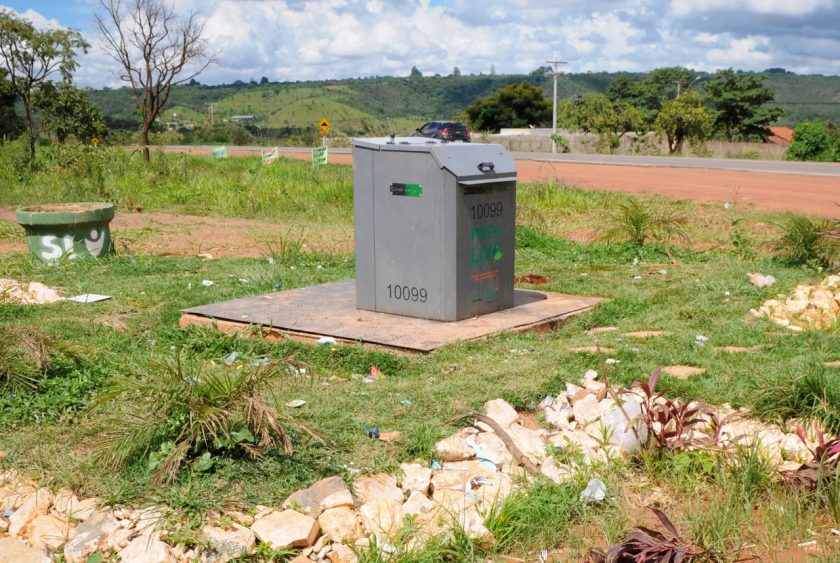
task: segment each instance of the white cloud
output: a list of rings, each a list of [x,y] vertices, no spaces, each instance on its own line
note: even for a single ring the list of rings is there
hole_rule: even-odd
[[[407,75],[413,65],[426,74],[449,74],[456,65],[465,73],[489,72],[492,64],[498,73],[529,73],[555,55],[569,60],[568,71],[641,71],[663,66],[683,65],[705,70],[719,65],[755,70],[777,65],[799,72],[837,73],[836,51],[840,36],[831,21],[840,21],[840,2],[829,0],[745,0],[740,3],[724,0],[570,0],[559,2],[540,0],[446,0],[437,3],[430,0],[174,0],[177,13],[198,10],[211,46],[219,52],[217,63],[199,77],[200,82],[212,84],[267,76],[272,80],[328,79],[377,75]],[[87,56],[81,56],[77,82],[84,85],[121,85],[113,76],[118,69],[105,52],[96,46]],[[40,13],[29,8],[27,15],[39,25],[81,24],[62,21],[44,8]],[[92,13],[94,0],[65,0],[78,12]],[[83,30],[89,42],[96,44],[96,33],[89,21]]]

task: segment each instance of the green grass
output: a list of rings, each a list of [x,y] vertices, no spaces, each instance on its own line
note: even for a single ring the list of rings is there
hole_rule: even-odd
[[[113,299],[95,304],[58,303],[50,306],[0,305],[0,325],[11,332],[36,328],[63,350],[50,369],[34,372],[38,389],[0,396],[0,468],[16,467],[49,484],[124,505],[158,499],[193,523],[218,506],[278,505],[292,491],[335,473],[351,480],[356,471],[396,471],[403,460],[429,460],[434,442],[454,430],[446,420],[500,396],[520,409],[533,409],[546,394],[556,393],[601,363],[595,355],[570,353],[570,347],[598,344],[616,349],[608,375],[618,385],[645,378],[657,365],[688,364],[706,368],[706,373],[684,381],[664,376],[660,385],[671,395],[748,407],[770,421],[810,415],[840,429],[839,370],[822,364],[839,358],[840,332],[785,334],[776,326],[749,316],[750,309],[800,283],[817,281],[826,274],[777,262],[764,251],[773,214],[640,197],[645,206],[687,216],[686,234],[697,245],[668,249],[654,245],[579,243],[561,235],[598,225],[630,197],[554,185],[520,185],[516,273],[537,272],[551,278],[544,290],[604,297],[610,300],[550,333],[504,333],[479,341],[450,344],[426,356],[409,356],[352,345],[331,347],[221,335],[210,329],[177,329],[181,309],[273,291],[276,282],[288,289],[352,277],[354,257],[324,248],[303,248],[299,233],[352,223],[351,168],[331,165],[313,170],[307,163],[285,161],[265,168],[254,159],[217,160],[157,154],[151,167],[143,168],[134,154],[45,149],[43,166],[22,179],[12,164],[15,146],[0,147],[1,205],[106,198],[120,205],[127,196],[147,209],[253,218],[290,223],[295,227],[265,246],[264,257],[215,259],[120,254],[101,260],[38,266],[21,252],[0,252],[0,276],[45,283],[70,293],[105,293]],[[674,502],[663,507],[686,534],[724,552],[765,533],[767,545],[788,545],[808,538],[782,533],[786,521],[822,533],[829,522],[825,508],[785,498],[755,458],[738,459],[743,471],[725,471],[699,453],[638,460],[626,467],[591,469],[608,484],[612,500],[603,506],[582,508],[577,499],[582,483],[559,487],[544,484],[504,505],[493,524],[500,545],[490,550],[460,538],[404,559],[410,561],[471,560],[508,552],[533,556],[536,549],[560,546],[568,556],[582,557],[591,546],[620,540],[639,521],[653,491],[663,488]],[[239,352],[238,364],[291,357],[308,366],[313,379],[276,379],[272,403],[278,410],[318,429],[327,440],[322,444],[292,429],[295,455],[272,449],[255,461],[234,450],[213,450],[212,468],[201,470],[187,463],[175,482],[154,488],[147,454],[136,457],[116,474],[97,461],[94,452],[113,422],[89,406],[115,378],[146,369],[152,359],[171,357],[178,349],[191,353],[197,362],[221,364],[228,353]],[[404,439],[395,443],[375,442],[364,436],[365,423],[400,431]],[[779,280],[773,288],[758,289],[748,283],[747,272],[771,273]],[[757,252],[746,255],[732,242],[735,220]],[[665,330],[668,335],[643,341],[621,336],[623,332],[645,329]],[[731,355],[716,346],[762,346],[754,352]],[[361,381],[373,364],[385,375],[371,385]],[[620,331],[588,337],[586,328],[615,325]],[[294,398],[308,401],[293,413],[283,405]],[[1,226],[4,240],[15,239],[16,228]],[[705,348],[694,344],[698,333],[710,338]],[[78,176],[79,166],[95,173]]]

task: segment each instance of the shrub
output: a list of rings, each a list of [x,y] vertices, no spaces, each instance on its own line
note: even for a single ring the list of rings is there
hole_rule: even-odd
[[[786,157],[791,160],[812,161],[825,161],[838,160],[840,149],[836,150],[831,146],[835,143],[827,126],[818,119],[813,121],[806,121],[796,126],[793,136],[793,140],[786,152]]]
[[[233,367],[208,365],[179,353],[172,358],[152,364],[152,373],[115,376],[103,393],[96,398],[92,410],[106,410],[115,417],[97,448],[100,458],[113,468],[119,468],[130,462],[147,459],[156,483],[172,481],[188,457],[206,468],[212,464],[211,454],[220,451],[240,451],[251,457],[260,457],[263,450],[280,446],[290,455],[293,451],[289,429],[298,429],[317,439],[317,434],[305,424],[277,411],[268,398],[272,398],[272,386],[279,380],[300,376],[297,369],[285,361],[254,367]]]
[[[687,243],[688,238],[683,229],[687,222],[685,218],[668,211],[654,211],[644,206],[636,200],[631,200],[626,203],[619,205],[619,209],[608,221],[606,230],[602,232],[600,239],[606,242],[628,241],[638,247],[644,246],[647,242],[652,240],[659,243],[675,238]]]
[[[836,266],[840,265],[840,221],[829,219],[812,219],[804,216],[790,215],[781,224],[776,224],[782,231],[781,235],[772,244],[773,251],[786,262],[795,265],[803,265],[810,264],[823,267]]]

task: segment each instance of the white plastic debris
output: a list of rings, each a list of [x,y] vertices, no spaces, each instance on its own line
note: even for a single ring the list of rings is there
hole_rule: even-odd
[[[268,257],[267,260],[268,264],[272,265],[275,264],[275,259],[272,257]]]
[[[709,339],[704,335],[698,334],[695,338],[695,345],[699,347],[704,347],[706,343],[707,343]]]
[[[633,277],[634,280],[641,280],[643,279],[642,276],[638,275]]]
[[[775,284],[776,280],[774,276],[770,275],[766,275],[759,273],[747,273],[748,277],[751,284],[759,288],[769,287]]]
[[[620,361],[616,359],[612,358],[608,358],[605,360],[605,364],[608,365],[615,365],[619,363],[620,363]]]
[[[233,365],[236,361],[240,354],[238,351],[233,351],[224,358],[224,363],[229,366]]]
[[[111,296],[98,294],[90,294],[89,293],[66,298],[68,299],[66,300],[81,303],[92,303],[106,300],[111,299]]]
[[[208,287],[213,286],[215,282],[211,280],[205,280],[207,279],[203,280],[202,280],[201,284],[206,287]]]
[[[604,500],[606,496],[606,486],[600,479],[591,479],[584,490],[580,494],[580,500],[583,502],[600,502]]]
[[[667,275],[668,273],[667,269],[662,269],[661,271],[660,269],[658,273],[661,275]]]
[[[335,338],[326,336],[322,336],[315,342],[319,345],[337,345],[337,341]]]
[[[306,404],[306,401],[301,399],[296,399],[286,403],[285,406],[291,408],[298,408]]]

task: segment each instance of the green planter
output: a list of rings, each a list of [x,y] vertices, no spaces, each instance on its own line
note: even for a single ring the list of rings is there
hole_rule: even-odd
[[[30,253],[46,262],[52,262],[67,258],[71,259],[88,256],[99,257],[109,254],[112,248],[109,225],[114,216],[114,206],[109,203],[73,203],[69,204],[48,204],[21,208],[16,211],[17,221],[26,231]]]

